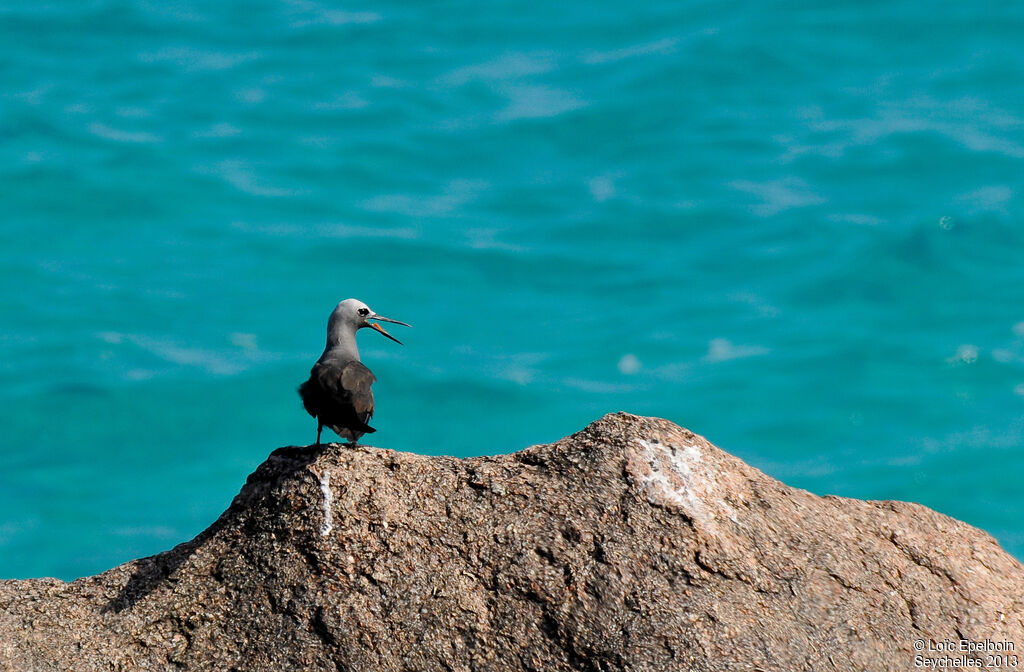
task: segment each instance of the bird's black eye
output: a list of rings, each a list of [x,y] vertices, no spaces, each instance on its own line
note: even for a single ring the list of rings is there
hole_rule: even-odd
[[[364,316],[368,315],[370,313],[369,309],[364,307],[359,309],[358,310],[359,315]]]

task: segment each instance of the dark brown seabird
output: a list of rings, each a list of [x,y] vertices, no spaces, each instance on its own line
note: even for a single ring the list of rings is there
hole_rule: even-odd
[[[360,362],[355,333],[361,328],[369,327],[397,343],[401,343],[373,321],[383,321],[410,327],[407,323],[377,315],[363,302],[351,298],[340,302],[331,313],[328,324],[325,350],[311,371],[310,377],[298,388],[304,407],[318,422],[316,446],[320,446],[321,429],[326,426],[354,445],[363,434],[377,431],[367,424],[374,412],[374,402],[371,386],[376,379],[370,370]]]

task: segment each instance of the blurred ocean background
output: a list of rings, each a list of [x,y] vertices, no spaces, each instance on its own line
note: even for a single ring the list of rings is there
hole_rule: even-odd
[[[337,301],[354,296],[415,328],[394,327],[405,348],[364,330],[359,337],[363,358],[379,377],[373,444],[405,451],[466,456],[509,452],[562,437],[617,409],[669,418],[793,486],[852,497],[917,501],[983,528],[1024,558],[1024,52],[1024,6],[1017,3],[843,2],[813,9],[797,2],[497,2],[407,3],[78,1],[0,4],[0,577],[81,576],[169,548],[203,530],[227,506],[250,472],[277,446],[312,443],[316,432],[295,391],[323,347],[326,318]]]

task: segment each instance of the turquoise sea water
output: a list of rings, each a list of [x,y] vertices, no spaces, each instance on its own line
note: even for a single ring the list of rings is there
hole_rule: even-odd
[[[491,3],[147,2],[0,3],[0,577],[78,577],[185,541],[211,523],[272,448],[312,442],[316,430],[294,391],[323,347],[325,320],[338,299],[356,297],[415,328],[394,327],[405,348],[367,331],[359,334],[363,359],[378,375],[374,445],[432,454],[500,453],[559,438],[612,410],[662,416],[684,425],[777,478],[820,494],[917,501],[982,527],[1018,557],[1024,556],[1024,52],[1024,9],[1015,3],[845,2],[815,9],[793,2]]]

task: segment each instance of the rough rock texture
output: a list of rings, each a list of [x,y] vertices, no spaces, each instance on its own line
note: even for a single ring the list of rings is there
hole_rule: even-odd
[[[1024,655],[1024,568],[985,533],[916,504],[821,497],[785,486],[669,421],[618,414],[607,416],[572,437],[505,456],[468,459],[428,457],[366,447],[283,448],[274,452],[249,479],[229,509],[202,535],[165,553],[69,583],[48,579],[0,582],[0,668],[8,670],[346,670],[914,670],[915,644],[951,640],[1010,642]]]

